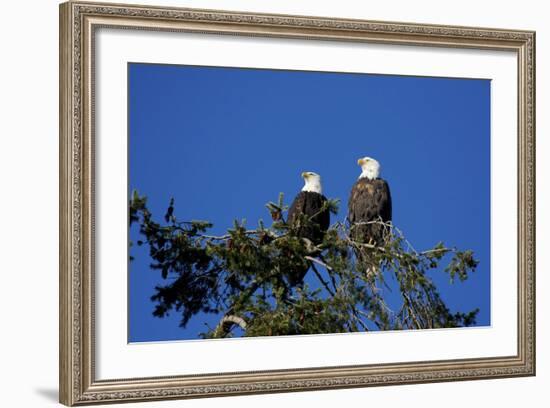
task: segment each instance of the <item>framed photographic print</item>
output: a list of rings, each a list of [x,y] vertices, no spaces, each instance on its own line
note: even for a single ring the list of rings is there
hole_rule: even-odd
[[[523,31],[128,5],[70,2],[60,5],[60,401],[68,405],[308,390],[535,375],[535,32]]]

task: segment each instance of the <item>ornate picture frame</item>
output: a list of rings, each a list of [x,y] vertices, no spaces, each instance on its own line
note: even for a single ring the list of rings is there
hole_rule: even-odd
[[[535,32],[526,31],[354,20],[130,5],[117,5],[71,1],[60,5],[60,348],[60,402],[68,406],[93,403],[124,402],[325,389],[526,376],[535,375]],[[377,44],[400,47],[405,46],[438,47],[451,50],[488,50],[514,53],[517,60],[517,303],[517,352],[510,355],[496,355],[487,357],[380,363],[312,367],[177,375],[97,379],[96,318],[96,221],[95,193],[100,186],[96,183],[95,61],[96,31],[102,28],[156,32],[193,33],[265,38],[332,41],[347,44]]]

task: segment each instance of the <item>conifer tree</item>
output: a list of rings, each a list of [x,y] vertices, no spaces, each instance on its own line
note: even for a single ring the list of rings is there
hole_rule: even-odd
[[[478,264],[471,250],[462,251],[439,242],[432,249],[417,251],[395,225],[379,221],[388,231],[386,243],[380,246],[352,241],[346,222],[336,222],[328,230],[322,243],[316,245],[304,238],[299,238],[293,226],[284,222],[287,209],[280,194],[279,201],[266,204],[272,221],[268,227],[260,220],[256,228],[248,229],[243,221],[237,221],[225,234],[216,236],[208,232],[214,226],[208,221],[180,220],[176,217],[175,204],[171,199],[162,222],[155,219],[147,206],[147,198],[134,191],[130,204],[130,224],[137,223],[141,237],[135,244],[148,246],[152,270],[158,272],[166,284],[156,286],[151,298],[154,303],[153,315],[161,318],[173,311],[181,314],[180,327],[185,328],[191,318],[202,313],[211,313],[220,317],[216,327],[209,327],[200,335],[205,338],[222,338],[226,337],[334,333],[379,330],[396,330],[470,326],[475,323],[478,309],[466,312],[453,312],[447,307],[429,273],[447,273],[451,281],[465,281]],[[289,273],[309,267],[307,281],[294,282]],[[338,211],[338,200],[329,199],[325,205],[335,215]]]

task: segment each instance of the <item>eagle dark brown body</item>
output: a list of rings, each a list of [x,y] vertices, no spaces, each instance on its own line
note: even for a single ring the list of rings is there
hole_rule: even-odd
[[[300,215],[303,214],[312,222],[308,225],[300,225],[298,229],[298,236],[309,239],[316,245],[322,242],[325,233],[329,227],[330,221],[330,211],[327,209],[320,211],[327,200],[325,196],[315,192],[305,191],[301,191],[294,200],[288,212],[288,223],[292,225],[300,220]]]
[[[354,185],[351,191],[348,206],[348,219],[351,225],[351,229],[350,236],[354,241],[373,244],[378,246],[384,243],[386,228],[382,225],[375,223],[365,225],[360,223],[366,223],[374,221],[379,221],[388,222],[392,220],[392,202],[389,187],[386,181],[380,178],[371,179],[364,177],[358,180]]]
[[[315,245],[321,243],[328,228],[330,223],[330,212],[328,209],[322,210],[324,204],[327,200],[321,193],[306,191],[301,191],[294,200],[288,212],[288,224],[295,227],[296,235],[301,238],[307,238]],[[298,267],[291,271],[286,271],[287,280],[291,286],[301,285],[309,268],[309,262],[302,267]]]

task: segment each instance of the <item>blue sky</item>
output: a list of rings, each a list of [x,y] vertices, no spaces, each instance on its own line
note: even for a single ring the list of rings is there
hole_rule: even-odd
[[[389,182],[393,200],[393,220],[417,250],[432,248],[439,240],[462,249],[473,249],[480,264],[468,281],[451,285],[445,272],[432,275],[451,311],[468,311],[479,306],[478,325],[490,325],[490,80],[484,80],[207,67],[181,66],[131,63],[128,68],[129,138],[129,191],[135,189],[148,196],[149,207],[160,221],[171,197],[175,198],[176,216],[181,219],[206,219],[214,223],[213,233],[222,233],[237,219],[246,219],[249,226],[254,227],[259,219],[270,220],[264,203],[277,200],[279,192],[285,192],[285,200],[288,205],[303,186],[301,171],[313,171],[322,175],[325,196],[341,200],[340,213],[330,221],[344,220],[349,192],[360,172],[356,159],[365,156],[375,157],[382,165],[381,177]],[[202,315],[193,318],[185,329],[180,329],[177,311],[163,319],[152,317],[154,286],[162,282],[159,271],[150,270],[147,248],[131,248],[135,260],[129,264],[129,340],[133,342],[197,338],[197,334],[206,329],[205,322],[215,326],[217,319]],[[135,242],[139,237],[133,227],[129,237]]]

